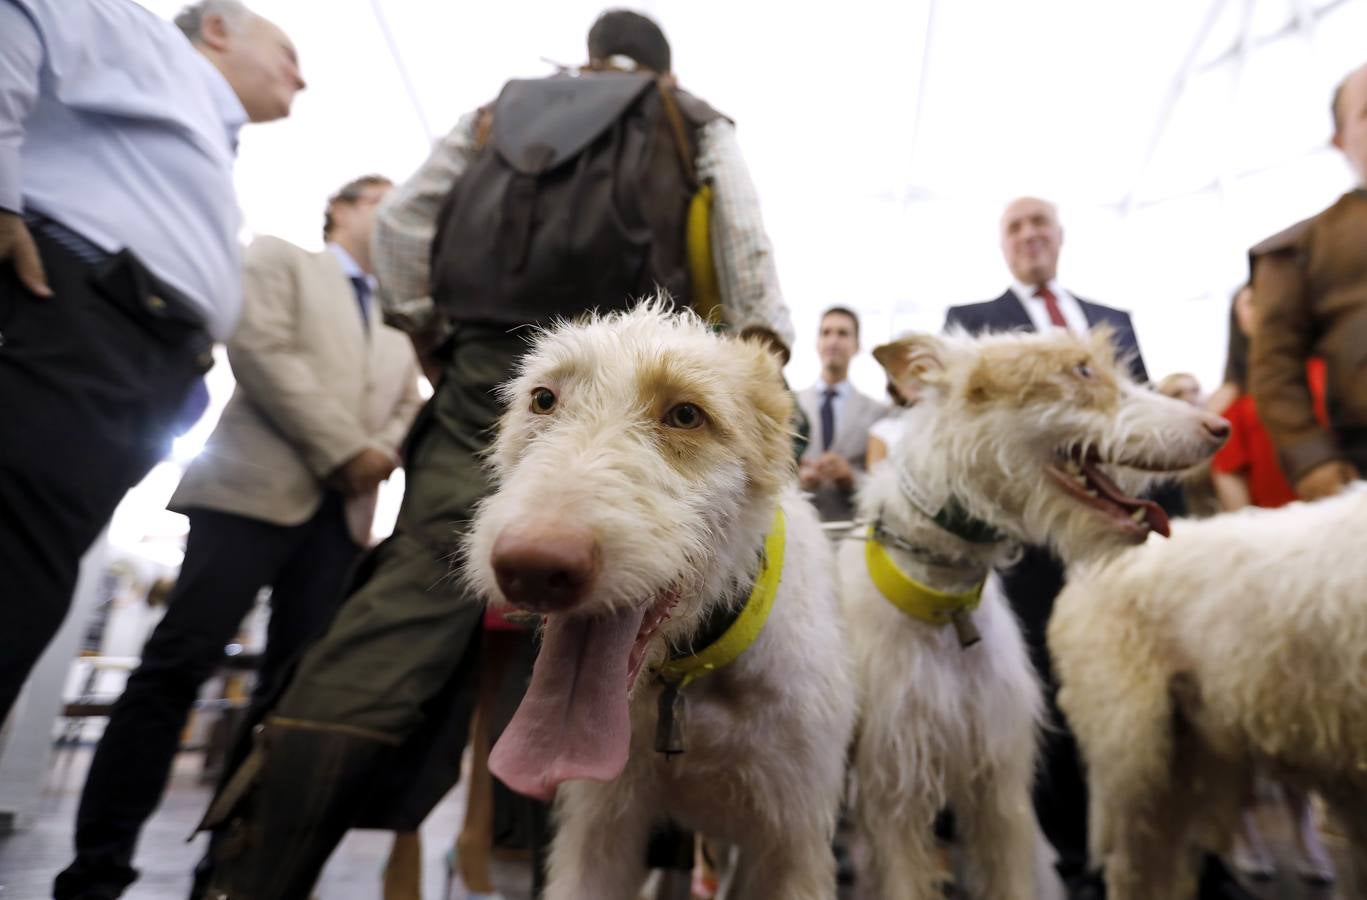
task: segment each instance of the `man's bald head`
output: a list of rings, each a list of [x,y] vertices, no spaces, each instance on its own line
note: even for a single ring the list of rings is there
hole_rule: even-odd
[[[200,52],[215,65],[239,99],[252,122],[263,122],[283,118],[289,114],[295,94],[305,87],[293,42],[276,24],[254,13],[238,0],[203,0],[185,8],[176,18],[176,23]]]
[[[1343,154],[1360,179],[1360,183],[1367,184],[1367,64],[1356,69],[1344,78],[1335,91],[1332,105],[1335,128],[1333,143]]]
[[[1002,215],[1000,226],[1001,246],[1006,263],[1016,280],[1028,285],[1042,285],[1055,278],[1063,236],[1056,206],[1051,202],[1033,197],[1021,197],[1009,203]]]

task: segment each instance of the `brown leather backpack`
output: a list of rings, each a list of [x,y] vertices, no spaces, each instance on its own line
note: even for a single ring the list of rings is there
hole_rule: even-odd
[[[691,300],[685,229],[689,205],[699,187],[696,176],[697,128],[721,115],[653,73],[607,71],[508,82],[485,121],[487,140],[443,202],[432,252],[432,297],[450,321],[509,324],[538,323],[592,309],[620,309],[660,288],[668,290],[681,304]]]

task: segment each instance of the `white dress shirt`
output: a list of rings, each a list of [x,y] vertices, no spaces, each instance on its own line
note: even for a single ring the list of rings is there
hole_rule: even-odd
[[[1037,332],[1046,333],[1054,327],[1050,319],[1045,302],[1042,298],[1035,296],[1039,286],[1013,282],[1011,288],[1030,317]],[[1051,280],[1046,285],[1053,294],[1070,331],[1075,334],[1084,335],[1089,331],[1089,324],[1083,311],[1076,298],[1067,291],[1055,280]]]
[[[894,407],[893,411],[888,415],[874,423],[870,428],[870,437],[876,437],[882,441],[890,457],[905,435],[906,425],[902,409]]]
[[[0,0],[0,209],[42,213],[110,252],[128,247],[152,272],[200,306],[211,334],[222,340],[230,334],[241,310],[241,249],[237,239],[241,223],[232,178],[238,131],[248,116],[225,79],[173,24],[126,0]]]

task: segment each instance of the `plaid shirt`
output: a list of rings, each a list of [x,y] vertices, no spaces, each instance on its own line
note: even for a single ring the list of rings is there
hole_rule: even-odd
[[[474,157],[478,111],[462,117],[450,133],[440,140],[415,174],[391,191],[378,212],[372,251],[373,264],[380,283],[379,296],[388,322],[406,331],[438,340],[448,326],[436,311],[430,295],[430,254],[441,203]],[[758,196],[741,154],[732,124],[718,118],[699,129],[697,169],[700,180],[713,186],[711,240],[725,320],[734,331],[754,324],[773,330],[791,347],[794,335],[790,315],[781,294],[771,246],[762,223]]]

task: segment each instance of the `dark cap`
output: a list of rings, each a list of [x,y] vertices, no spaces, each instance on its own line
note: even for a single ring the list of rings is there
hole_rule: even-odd
[[[624,9],[613,9],[602,12],[588,33],[587,44],[590,60],[604,60],[617,55],[629,57],[639,65],[659,73],[671,72],[671,48],[660,27],[651,19],[639,13]]]

